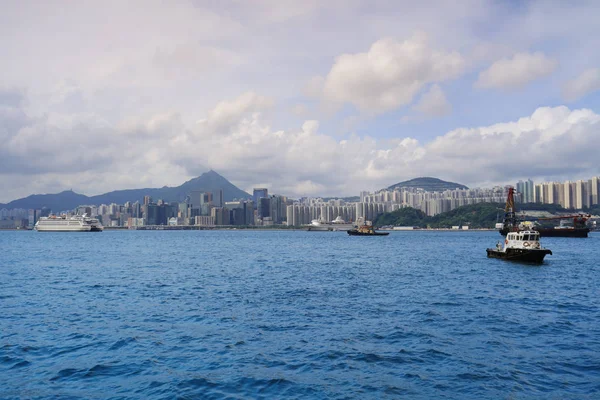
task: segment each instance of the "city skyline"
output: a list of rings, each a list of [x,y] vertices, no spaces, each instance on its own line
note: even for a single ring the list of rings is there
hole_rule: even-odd
[[[600,188],[600,176],[594,176],[587,179],[568,179],[562,182],[556,181],[534,181],[529,178],[524,181],[520,179],[516,182],[498,184],[488,187],[471,187],[463,190],[469,191],[494,190],[511,186],[515,188],[519,196],[519,201],[529,203],[559,204],[565,208],[573,208],[574,200],[569,200],[569,187],[563,188],[564,184],[570,184],[575,192],[575,184],[590,186],[584,191],[590,198],[588,202],[579,201],[578,208],[598,204]],[[391,192],[403,187],[402,182],[371,191],[362,190],[348,196],[324,196],[320,195],[306,196],[292,196],[278,191],[272,192],[276,195],[294,199],[318,199],[322,198],[337,199],[342,199],[356,197],[362,202],[364,197],[386,191]],[[269,189],[253,187],[246,196],[232,199],[232,201],[251,200],[258,205],[258,197],[269,197]],[[447,186],[454,184],[445,180],[433,177],[416,177],[405,182],[421,179],[432,179]],[[193,189],[186,194],[188,198],[194,193],[205,192],[212,196],[212,191]],[[219,204],[223,205],[223,188],[216,194]],[[222,178],[229,184],[231,183],[212,169],[211,173]],[[434,193],[442,193],[442,190],[431,190],[425,189],[425,192]],[[144,195],[143,204],[147,198],[152,199],[150,195]],[[164,186],[163,188],[178,188],[174,186]],[[456,182],[457,188],[462,185],[460,182]],[[579,193],[583,195],[583,190],[580,186]],[[565,189],[568,197],[565,203]],[[41,195],[51,195],[60,193],[49,193]],[[155,190],[159,188],[145,188],[149,190]],[[198,199],[192,202],[202,203]],[[12,201],[23,200],[21,199],[12,199]],[[135,198],[127,201],[134,202]],[[71,189],[66,191],[76,192]],[[4,207],[8,204],[0,204]]]
[[[598,2],[583,1],[572,4],[534,0],[521,2],[473,1],[459,2],[311,2],[263,1],[232,5],[198,1],[85,3],[69,4],[69,13],[55,12],[65,6],[60,2],[5,2],[0,20],[0,165],[1,203],[33,193],[51,193],[70,188],[91,195],[124,188],[159,187],[186,180],[213,167],[245,191],[261,187],[297,196],[345,196],[416,176],[438,176],[472,186],[487,187],[517,178],[556,181],[600,175],[596,152],[600,145],[600,56],[596,50]]]
[[[431,217],[460,207],[482,203],[504,203],[508,187],[517,187],[516,200],[521,203],[554,204],[569,210],[579,211],[599,205],[600,177],[593,177],[587,180],[536,183],[530,179],[524,182],[519,180],[515,185],[498,186],[491,188],[451,188],[452,182],[434,182],[438,184],[443,183],[448,187],[442,190],[427,190],[422,187],[397,185],[373,192],[361,191],[357,202],[341,198],[325,200],[319,197],[293,199],[286,196],[269,194],[267,188],[254,188],[253,195],[242,199],[224,200],[222,188],[215,191],[193,190],[187,193],[183,201],[165,201],[145,194],[142,201],[93,205],[78,205],[75,209],[60,211],[68,215],[87,215],[98,218],[106,226],[115,228],[148,229],[159,226],[169,226],[174,229],[207,228],[218,226],[306,226],[316,219],[328,223],[339,217],[344,221],[373,220],[380,215],[408,207],[419,210]],[[0,229],[32,228],[38,219],[51,213],[58,214],[57,210],[44,208],[38,209],[0,209]]]

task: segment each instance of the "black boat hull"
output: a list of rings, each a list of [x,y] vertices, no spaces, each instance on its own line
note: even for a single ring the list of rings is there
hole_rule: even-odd
[[[586,227],[586,228],[562,228],[557,229],[551,228],[532,228],[539,232],[541,237],[564,237],[583,238],[587,238],[589,233],[590,229]],[[502,236],[506,236],[509,231],[508,227],[499,231]]]
[[[347,233],[352,236],[385,236],[389,235],[389,232],[379,232],[367,233],[361,232],[354,230],[348,230]]]
[[[513,261],[536,263],[542,263],[546,255],[552,255],[551,250],[547,249],[518,249],[508,248],[506,252],[493,249],[486,249],[488,258],[495,258]]]

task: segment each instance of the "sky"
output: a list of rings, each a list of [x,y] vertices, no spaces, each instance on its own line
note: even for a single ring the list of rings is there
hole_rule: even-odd
[[[273,193],[291,196],[352,196],[363,190],[376,190],[414,177],[431,176],[472,186],[491,187],[530,178],[537,182],[585,179],[600,175],[600,1],[410,1],[358,0],[154,1],[0,1],[0,203],[33,194],[54,193],[70,189],[89,196],[126,188],[176,186],[212,168],[243,190],[266,186]]]

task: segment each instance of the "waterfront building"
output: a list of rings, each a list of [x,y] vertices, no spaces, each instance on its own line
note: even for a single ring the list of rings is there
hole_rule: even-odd
[[[230,217],[229,210],[222,207],[215,207],[211,209],[211,216],[213,219],[215,225],[230,225]]]
[[[268,198],[268,189],[266,188],[254,188],[253,191],[253,202],[257,207],[259,204],[259,199],[262,198]]]
[[[217,207],[223,207],[224,199],[223,193],[223,189],[220,189],[216,192],[214,202],[213,200],[213,205]]]
[[[128,219],[127,223],[127,227],[131,229],[132,229],[139,226],[144,226],[144,219],[142,218],[138,218],[132,217]]]
[[[260,197],[259,199],[258,197],[257,212],[257,218],[262,220],[267,217],[271,217],[271,202],[269,198],[264,197]]]
[[[294,214],[294,206],[292,205],[288,205],[286,208],[286,225],[291,226],[293,226]]]
[[[194,224],[198,226],[209,227],[214,227],[215,225],[215,221],[213,217],[211,216],[197,216],[196,218],[195,216],[195,220]]]
[[[230,221],[230,225],[254,225],[254,205],[252,201],[234,201],[232,202],[225,202],[225,209],[229,211]]]

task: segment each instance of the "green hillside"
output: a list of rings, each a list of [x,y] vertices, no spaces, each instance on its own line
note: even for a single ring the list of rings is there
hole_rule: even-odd
[[[458,226],[467,225],[471,228],[478,229],[494,228],[495,224],[502,221],[504,214],[504,203],[478,203],[457,208],[451,211],[439,214],[433,217],[429,217],[419,210],[409,207],[400,209],[390,213],[385,213],[376,218],[373,222],[376,227],[387,226],[412,226],[422,228],[450,228],[453,226]],[[575,214],[581,211],[567,210],[558,205],[552,204],[546,204],[533,203],[529,204],[519,204],[517,207],[519,217],[525,220],[537,220],[537,218],[532,216],[527,217],[528,211],[544,211],[551,215]],[[559,224],[560,220],[553,220],[549,221],[540,221],[541,224],[550,226]],[[600,207],[583,210],[592,214],[600,214]]]
[[[486,228],[494,228],[498,218],[503,218],[503,212],[498,209],[503,207],[503,204],[497,203],[481,203],[477,204],[465,206],[431,217],[426,216],[423,212],[410,207],[400,209],[391,213],[386,213],[380,216],[374,221],[374,226],[379,227],[388,225],[399,226],[413,226],[423,228],[450,228],[453,226],[457,226],[467,225],[471,228],[475,229]]]

